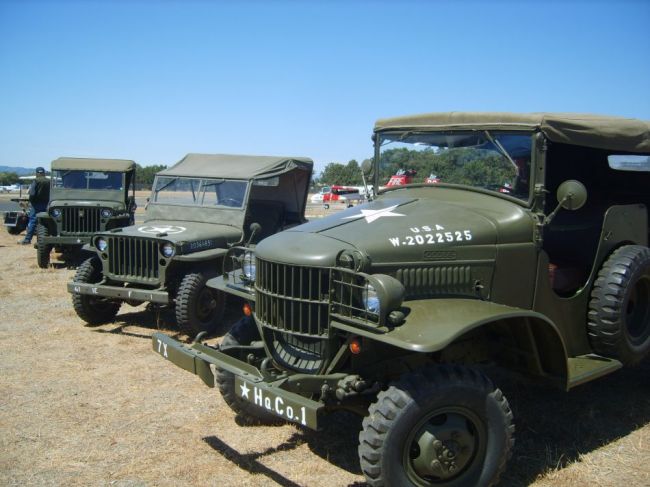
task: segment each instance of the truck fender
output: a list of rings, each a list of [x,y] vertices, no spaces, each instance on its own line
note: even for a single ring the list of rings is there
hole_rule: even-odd
[[[383,333],[339,323],[332,323],[333,327],[337,328],[406,350],[419,353],[432,353],[441,351],[458,339],[470,332],[479,328],[498,324],[516,336],[518,340],[524,340],[529,353],[529,362],[527,366],[535,374],[548,375],[565,382],[568,376],[568,358],[564,341],[555,324],[545,316],[533,311],[475,299],[429,299],[403,302],[403,311],[407,312],[404,323]]]

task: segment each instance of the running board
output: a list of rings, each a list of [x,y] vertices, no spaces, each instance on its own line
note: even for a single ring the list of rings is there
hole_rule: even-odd
[[[622,363],[617,360],[603,357],[593,354],[568,358],[568,373],[567,390],[606,375],[622,368]]]

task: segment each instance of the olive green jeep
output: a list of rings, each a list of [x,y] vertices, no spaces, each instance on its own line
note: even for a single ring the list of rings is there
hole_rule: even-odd
[[[91,246],[96,254],[81,265],[69,287],[75,312],[88,324],[97,324],[113,321],[123,301],[133,306],[146,302],[156,305],[174,307],[178,326],[191,337],[202,331],[213,332],[219,324],[225,303],[224,295],[206,287],[206,281],[220,273],[223,257],[231,246],[252,243],[281,230],[304,223],[304,212],[313,163],[310,159],[289,157],[189,154],[179,162],[156,175],[151,196],[147,205],[143,224],[99,232],[92,239]]]
[[[485,364],[517,371],[567,390],[646,359],[650,350],[650,263],[648,207],[650,198],[650,126],[647,122],[620,118],[564,114],[438,113],[379,120],[374,129],[375,154],[371,177],[377,193],[371,202],[275,235],[255,246],[229,249],[224,274],[207,285],[248,299],[249,317],[238,322],[217,347],[196,341],[188,346],[157,332],[152,338],[153,349],[169,361],[197,375],[209,386],[219,388],[227,404],[246,422],[285,420],[316,429],[330,410],[348,409],[364,415],[358,450],[361,468],[371,486],[488,486],[497,483],[514,446],[513,414],[505,397],[485,374]]]
[[[77,253],[84,245],[88,243],[95,232],[105,231],[130,225],[133,221],[136,208],[135,199],[135,162],[128,160],[69,158],[59,158],[51,163],[50,200],[46,211],[37,214],[37,262],[39,267],[47,268],[50,261],[50,255],[53,248],[62,253],[64,257]]]

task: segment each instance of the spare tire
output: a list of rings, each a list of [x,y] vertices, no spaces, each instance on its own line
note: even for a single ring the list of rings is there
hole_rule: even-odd
[[[650,249],[644,246],[628,245],[616,250],[604,263],[594,284],[589,305],[588,318],[588,333],[591,344],[595,352],[606,357],[616,358],[626,365],[634,365],[642,361],[650,353]]]

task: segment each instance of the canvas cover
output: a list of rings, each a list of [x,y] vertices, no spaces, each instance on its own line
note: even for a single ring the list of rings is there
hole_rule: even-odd
[[[101,171],[107,171],[124,172],[134,170],[136,166],[135,162],[130,160],[112,159],[77,158],[62,157],[55,160],[51,163],[51,170],[78,170]]]
[[[382,119],[378,120],[375,125],[375,132],[390,130],[434,130],[438,131],[449,130],[515,130],[529,131],[540,130],[550,141],[567,144],[636,153],[650,153],[650,122],[636,119],[586,114],[556,113],[522,113],[482,112],[441,112]]]
[[[165,176],[211,177],[227,179],[260,179],[273,177],[297,168],[301,168],[311,173],[313,162],[310,158],[296,157],[254,156],[244,155],[212,154],[201,154],[191,153],[169,168],[161,171],[156,175]]]

